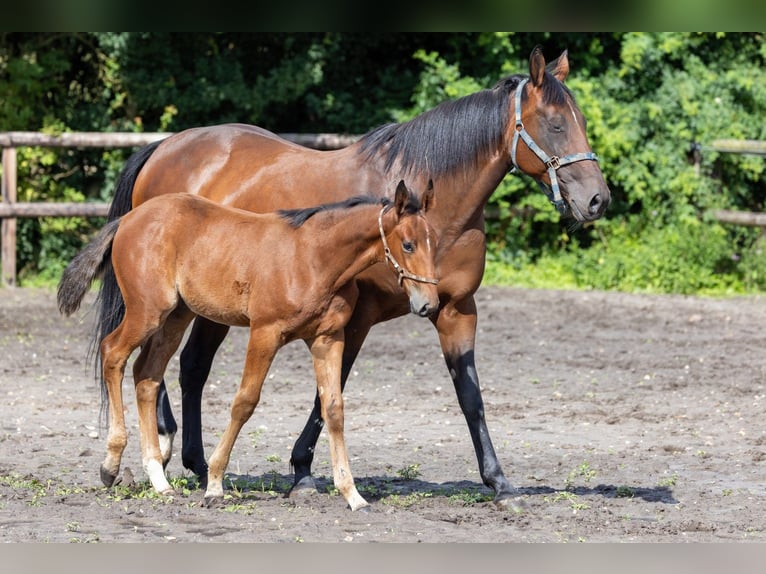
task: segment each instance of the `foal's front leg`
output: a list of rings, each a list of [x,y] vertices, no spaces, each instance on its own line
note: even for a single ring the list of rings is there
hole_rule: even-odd
[[[279,334],[269,330],[256,330],[251,328],[241,383],[232,403],[230,421],[209,461],[207,488],[204,496],[205,504],[210,505],[223,499],[223,477],[230,458],[231,451],[242,426],[248,421],[259,401],[263,382],[279,347]]]
[[[344,423],[343,400],[341,388],[341,366],[344,343],[344,331],[340,330],[333,334],[320,336],[311,341],[309,345],[312,354],[321,408],[321,413],[328,431],[334,483],[353,511],[368,506],[366,500],[360,495],[355,486],[348,459],[344,436]]]

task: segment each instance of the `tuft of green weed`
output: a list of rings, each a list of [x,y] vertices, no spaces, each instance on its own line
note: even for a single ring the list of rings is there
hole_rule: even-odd
[[[596,470],[592,468],[588,462],[584,460],[580,465],[569,472],[565,482],[565,487],[568,491],[572,489],[576,478],[580,477],[587,483],[598,474]]]
[[[402,468],[397,471],[397,475],[404,480],[413,480],[420,476],[419,464],[411,464]]]

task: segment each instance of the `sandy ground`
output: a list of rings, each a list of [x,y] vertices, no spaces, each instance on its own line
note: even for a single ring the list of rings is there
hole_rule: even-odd
[[[141,467],[132,379],[124,381],[129,439],[123,464],[136,478],[110,490],[100,484],[98,468],[104,453],[105,432],[100,423],[100,400],[88,352],[93,316],[89,302],[73,319],[59,316],[53,291],[0,288],[0,541],[23,542],[701,542],[766,541],[766,403],[764,390],[766,301],[762,298],[715,299],[592,292],[564,292],[483,287],[477,295],[480,313],[477,360],[490,433],[507,477],[518,490],[517,508],[503,511],[491,504],[491,492],[481,484],[471,442],[430,323],[412,316],[376,326],[363,348],[346,391],[346,437],[357,486],[371,504],[370,512],[351,512],[333,489],[326,432],[320,438],[314,467],[320,493],[296,502],[284,497],[292,482],[289,453],[310,409],[315,389],[309,354],[300,342],[284,347],[273,366],[259,407],[239,437],[229,466],[227,500],[220,508],[203,508],[195,479],[181,467],[179,443],[167,473],[181,493],[170,500],[151,494]],[[230,402],[239,381],[246,331],[234,330],[219,353],[205,395],[203,411],[207,453],[211,453],[227,421]],[[176,357],[168,373],[171,397],[180,419],[180,393]]]

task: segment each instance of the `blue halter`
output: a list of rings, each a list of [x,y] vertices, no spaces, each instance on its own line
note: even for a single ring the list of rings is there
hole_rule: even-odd
[[[511,154],[511,159],[513,166],[509,173],[522,172],[516,161],[516,152],[519,138],[523,139],[526,144],[546,166],[551,183],[551,188],[547,187],[542,181],[538,181],[539,186],[561,215],[568,211],[568,206],[561,196],[556,171],[563,166],[584,160],[598,161],[597,155],[592,152],[585,152],[570,154],[560,158],[556,156],[548,156],[535,142],[526,130],[521,118],[521,99],[523,90],[529,79],[524,79],[518,85],[515,92],[515,131],[512,143]]]

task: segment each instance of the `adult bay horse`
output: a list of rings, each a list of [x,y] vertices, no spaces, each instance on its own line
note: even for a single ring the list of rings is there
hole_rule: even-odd
[[[260,127],[236,124],[188,129],[139,150],[128,161],[119,179],[109,218],[116,218],[158,194],[182,191],[250,211],[263,212],[345,199],[350,190],[391,196],[399,180],[404,179],[410,187],[423,190],[431,179],[438,199],[428,217],[437,234],[437,270],[444,279],[439,283],[440,309],[431,318],[473,442],[483,483],[494,490],[496,504],[504,508],[515,495],[497,459],[488,431],[474,356],[477,315],[474,294],[481,282],[485,261],[484,207],[493,191],[509,171],[523,172],[539,182],[559,211],[583,223],[602,217],[611,195],[587,139],[585,119],[564,82],[570,70],[566,50],[548,68],[539,46],[529,56],[529,75],[512,75],[491,88],[440,105],[407,122],[380,126],[343,150],[315,151],[289,142]],[[183,423],[182,462],[204,482],[207,470],[201,436],[201,394],[215,354],[229,328],[199,317],[194,323],[180,363]],[[371,326],[407,313],[407,299],[397,281],[381,266],[374,266],[356,278],[360,294],[346,328],[341,379],[344,384]],[[318,398],[291,455],[295,476],[291,494],[315,487],[311,473],[313,451],[323,425]],[[101,337],[112,331],[121,316],[121,298],[108,268],[101,286],[99,316]],[[169,459],[176,426],[163,386],[158,407],[165,460]]]
[[[435,237],[424,215],[433,201],[433,188],[428,188],[420,202],[401,181],[393,203],[386,198],[362,197],[312,208],[260,214],[225,207],[200,197],[187,194],[159,195],[112,222],[67,266],[59,286],[58,298],[61,311],[68,315],[77,309],[92,282],[110,259],[125,303],[122,323],[100,343],[104,379],[108,390],[110,423],[106,456],[101,468],[102,481],[110,487],[117,477],[127,440],[121,388],[126,362],[137,347],[142,349],[134,364],[134,379],[139,416],[143,465],[155,490],[162,493],[174,492],[166,478],[159,444],[156,407],[159,388],[167,365],[195,315],[220,324],[249,327],[250,332],[242,380],[231,409],[231,419],[209,463],[206,503],[223,500],[223,477],[236,438],[258,404],[264,379],[279,348],[294,340],[304,339],[312,353],[323,420],[327,420],[334,482],[353,511],[368,505],[354,485],[343,435],[344,418],[340,368],[344,342],[343,328],[351,315],[359,290],[353,276],[376,263],[388,263],[388,273],[408,295],[410,311],[425,318],[439,306],[435,275]]]

